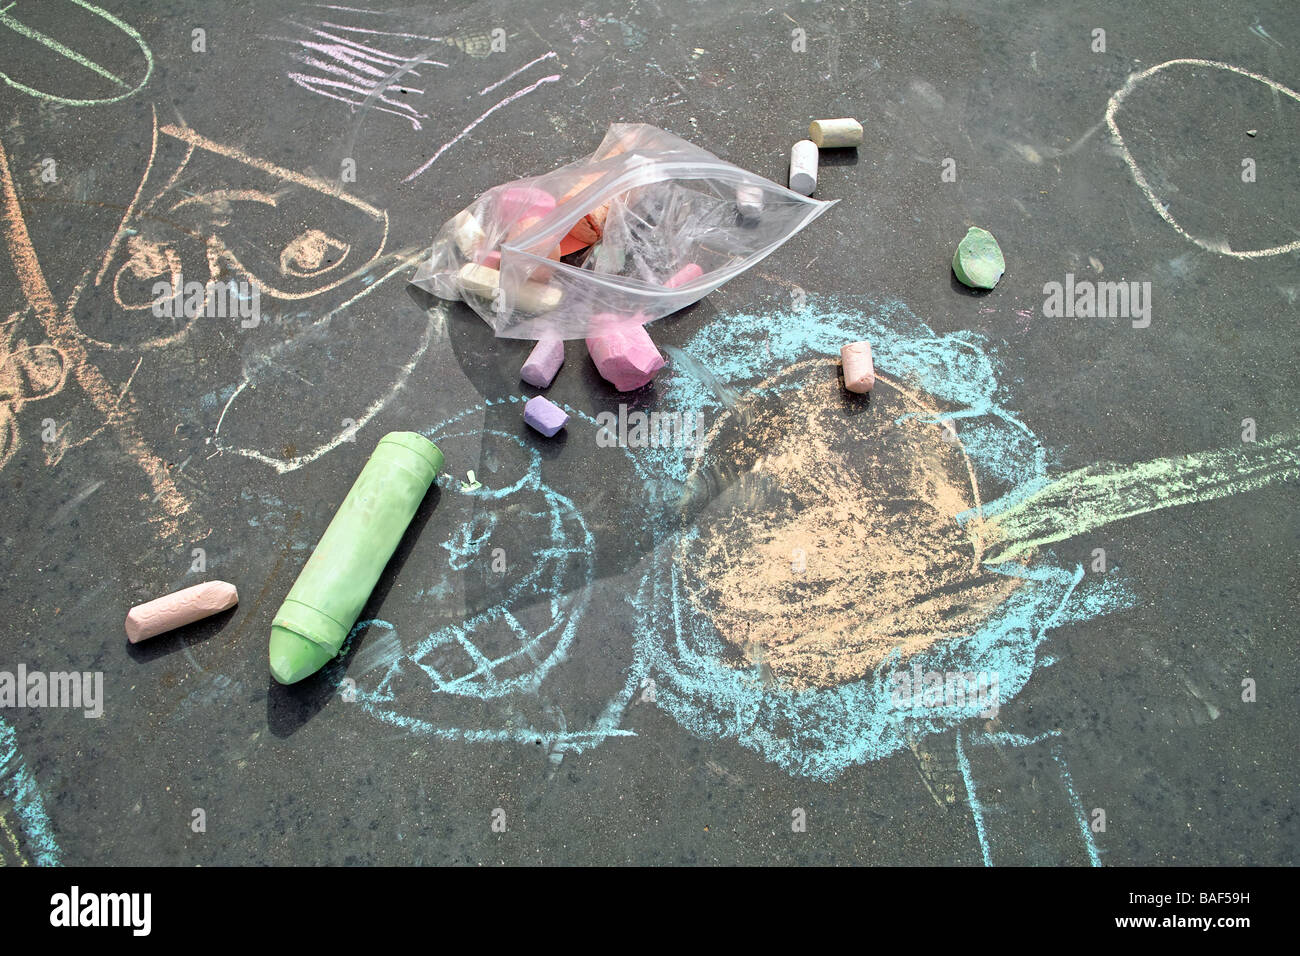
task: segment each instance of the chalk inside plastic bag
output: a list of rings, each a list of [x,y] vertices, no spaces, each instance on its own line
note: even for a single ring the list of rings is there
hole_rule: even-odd
[[[443,225],[412,283],[442,298],[465,301],[503,338],[589,338],[626,325],[653,322],[694,302],[764,259],[835,203],[809,198],[727,162],[672,134],[645,124],[614,124],[594,154],[546,174],[493,187]],[[669,284],[692,264],[700,270],[689,282]]]

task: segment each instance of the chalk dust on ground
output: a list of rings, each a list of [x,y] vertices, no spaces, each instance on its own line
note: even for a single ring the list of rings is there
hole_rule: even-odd
[[[971,477],[960,444],[943,440],[943,426],[898,416],[917,411],[915,401],[896,388],[878,383],[869,406],[849,406],[831,364],[800,373],[799,389],[766,389],[734,428],[720,422],[701,466],[736,476],[697,519],[698,535],[686,539],[676,558],[691,602],[710,616],[722,637],[738,650],[743,666],[759,667],[792,689],[835,685],[863,678],[895,650],[903,659],[940,641],[972,633],[1020,583],[982,570],[971,533],[957,526],[953,516],[975,504]]]

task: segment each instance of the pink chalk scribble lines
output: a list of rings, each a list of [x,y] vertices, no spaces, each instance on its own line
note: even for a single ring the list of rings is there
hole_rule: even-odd
[[[494,42],[487,36],[439,36],[337,22],[345,17],[309,23],[290,22],[296,36],[263,36],[268,40],[292,45],[294,61],[302,67],[289,70],[285,76],[310,93],[348,104],[352,112],[371,110],[405,119],[414,131],[422,130],[430,115],[412,100],[426,94],[424,84],[407,84],[406,77],[421,77],[418,68],[428,66],[450,71],[442,76],[465,77],[466,71],[452,68],[450,63],[430,58],[435,49],[446,46],[477,60],[490,56]],[[402,181],[411,182],[492,115],[544,85],[560,80],[561,73],[552,73],[530,83],[498,100],[441,146],[429,158]],[[484,97],[545,61],[558,61],[558,54],[552,49],[515,68],[477,92]],[[346,13],[380,15],[380,11],[366,11],[338,5],[317,4],[321,8]]]
[[[406,55],[372,45],[397,41],[420,41],[425,44],[446,42],[444,38],[354,26],[326,21],[310,26],[296,25],[306,35],[298,37],[272,36],[265,39],[288,43],[297,48],[292,58],[309,70],[287,72],[288,78],[309,92],[348,104],[354,111],[366,107],[407,120],[415,131],[422,129],[421,121],[429,115],[419,111],[406,97],[423,95],[426,90],[401,83],[402,76],[422,76],[415,67],[449,68],[449,63],[428,58],[423,52]],[[360,42],[356,37],[366,38],[368,42]]]
[[[334,183],[273,164],[233,146],[218,143],[185,126],[159,124],[155,110],[148,156],[141,177],[101,257],[88,264],[65,299],[57,297],[37,254],[6,148],[0,141],[0,263],[6,261],[16,279],[21,302],[0,323],[0,469],[9,463],[20,446],[19,415],[27,404],[55,396],[71,383],[90,401],[76,412],[81,423],[63,422],[45,442],[46,464],[57,465],[66,452],[108,434],[149,482],[138,497],[158,538],[181,544],[206,538],[192,502],[176,482],[182,471],[154,451],[141,425],[157,425],[158,410],[132,394],[132,384],[147,355],[164,352],[194,335],[204,308],[187,315],[179,326],[152,309],[186,280],[211,296],[217,285],[241,274],[274,303],[310,303],[330,310],[285,341],[252,350],[236,394],[255,381],[292,341],[321,333],[331,321],[411,264],[416,249],[388,250],[389,215]],[[285,472],[321,456],[365,423],[360,420],[308,455],[286,463],[256,450],[220,442],[216,448],[258,459]],[[394,385],[367,408],[367,419],[382,410],[426,350],[438,323],[433,316]],[[100,363],[112,352],[137,358],[126,384],[111,379]],[[256,420],[276,417],[270,411],[253,409]],[[169,176],[164,169],[180,153]]]

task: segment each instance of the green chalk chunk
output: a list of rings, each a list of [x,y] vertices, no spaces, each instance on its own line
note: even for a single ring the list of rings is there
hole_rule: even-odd
[[[992,234],[982,228],[971,227],[959,244],[954,255],[952,267],[957,278],[968,287],[993,289],[1005,272],[1005,262],[1001,249]]]
[[[443,465],[443,455],[433,443],[413,432],[391,432],[382,438],[322,536],[273,620],[269,649],[270,668],[277,682],[292,684],[312,674],[337,655],[425,495]]]

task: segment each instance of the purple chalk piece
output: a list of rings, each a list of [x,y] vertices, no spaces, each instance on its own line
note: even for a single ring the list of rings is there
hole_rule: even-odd
[[[542,396],[535,396],[526,403],[524,411],[525,422],[535,430],[547,437],[552,437],[567,424],[569,417],[562,409]]]
[[[538,388],[546,388],[551,384],[564,361],[564,341],[557,338],[545,337],[538,340],[521,369],[521,380]]]

